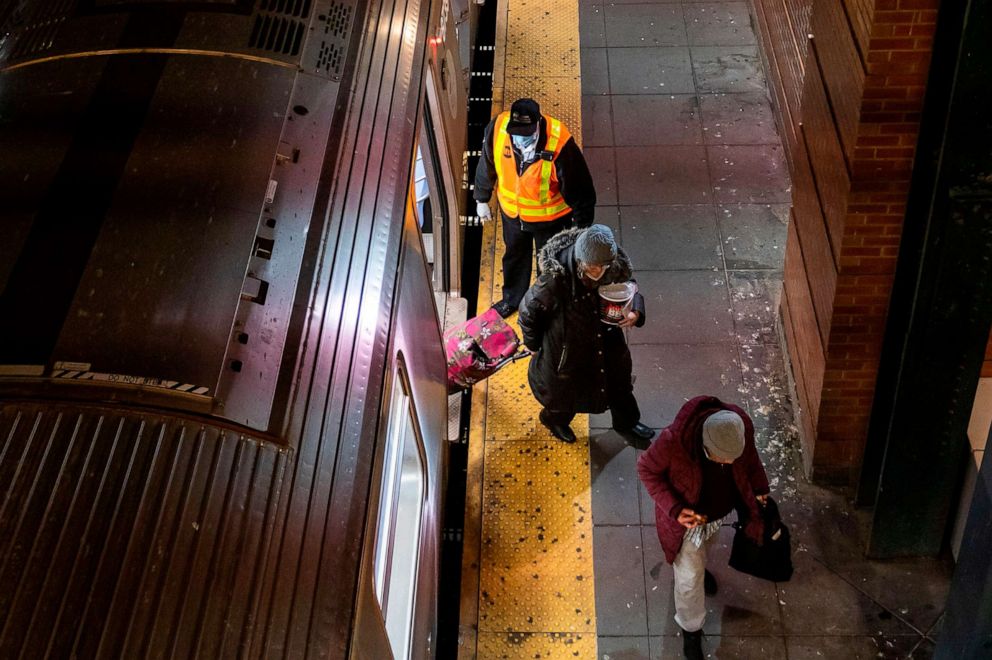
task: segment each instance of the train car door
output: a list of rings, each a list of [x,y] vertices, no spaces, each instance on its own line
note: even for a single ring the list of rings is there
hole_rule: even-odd
[[[436,84],[437,77],[429,67],[426,78],[426,95],[418,135],[415,163],[414,182],[417,214],[428,262],[432,269],[432,286],[436,292],[443,292],[451,296],[459,296],[461,263],[460,257],[461,235],[458,193],[460,189],[450,154],[450,141],[458,138],[451,133],[458,130],[464,131],[464,123],[460,128],[450,126],[453,122],[444,119],[445,108],[439,106],[440,101]]]
[[[438,245],[425,236],[440,220],[434,210],[439,200],[431,183],[432,169],[429,147],[415,149],[403,227],[404,235],[389,340],[389,356],[383,393],[358,590],[358,602],[350,657],[357,659],[418,659],[433,657],[437,622],[437,597],[444,474],[447,407],[444,358],[439,321],[431,304],[431,297],[447,293],[436,291],[444,270],[445,250],[434,249],[434,264],[424,250],[428,244]]]

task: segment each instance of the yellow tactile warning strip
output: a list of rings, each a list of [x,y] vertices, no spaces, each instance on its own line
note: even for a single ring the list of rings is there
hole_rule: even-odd
[[[515,99],[534,94],[535,89],[541,90],[538,100],[543,112],[560,119],[571,132],[577,143],[581,146],[581,112],[580,103],[571,100],[581,98],[581,81],[577,78],[564,78],[560,77],[542,78],[534,76],[515,76],[507,78],[504,93],[508,105]]]
[[[583,634],[578,635],[551,633],[540,634],[522,633],[481,633],[479,643],[479,657],[504,659],[533,658],[578,658],[587,659],[595,657],[597,648],[595,635]]]
[[[594,630],[593,577],[587,444],[583,443],[568,447],[542,430],[510,441],[487,441],[485,451],[479,622],[481,631],[548,632],[587,632]]]
[[[493,77],[493,113],[507,109],[513,100],[522,97],[532,97],[539,101],[543,111],[563,121],[581,146],[581,81],[579,59],[578,0],[499,0],[496,29],[496,46]]]
[[[578,416],[571,426],[580,439],[572,446],[554,439],[538,421],[539,406],[527,386],[527,360],[521,360],[474,387],[469,444],[460,642],[459,658],[593,658],[596,653],[596,626],[593,570],[591,501],[587,415]],[[494,75],[493,116],[519,97],[530,96],[539,101],[543,111],[562,120],[581,144],[581,82],[579,74],[577,0],[499,0]],[[477,314],[500,297],[502,242],[497,222],[483,226],[483,246]]]

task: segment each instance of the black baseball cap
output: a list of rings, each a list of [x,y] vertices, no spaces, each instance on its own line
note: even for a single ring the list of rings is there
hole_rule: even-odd
[[[514,135],[533,135],[540,121],[541,116],[539,104],[535,100],[528,98],[522,98],[513,103],[510,110],[510,119],[507,125],[507,133]]]

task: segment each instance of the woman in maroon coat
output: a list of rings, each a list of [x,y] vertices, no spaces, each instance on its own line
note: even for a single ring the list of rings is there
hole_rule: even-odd
[[[743,409],[710,396],[698,396],[684,404],[671,425],[661,431],[660,435],[639,459],[637,465],[639,476],[655,503],[656,528],[667,561],[674,566],[676,621],[683,630],[685,655],[689,659],[702,658],[701,639],[705,610],[703,593],[716,593],[716,580],[705,570],[706,550],[713,540],[723,518],[735,509],[745,514],[747,521],[745,532],[759,544],[762,538],[763,524],[759,508],[769,492],[768,481],[755,447],[753,424]]]

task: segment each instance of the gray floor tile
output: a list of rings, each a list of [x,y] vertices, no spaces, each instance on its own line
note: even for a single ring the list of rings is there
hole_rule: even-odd
[[[781,348],[774,344],[745,344],[740,347],[744,385],[744,390],[741,402],[748,411],[755,427],[756,442],[770,480],[772,470],[787,482],[790,475],[794,480],[799,473],[799,459],[794,416],[785,373]],[[774,491],[779,491],[777,482]]]
[[[876,561],[865,560],[864,555],[871,524],[871,512],[854,508],[850,503],[853,493],[823,488],[798,477],[793,484],[786,485],[781,491],[795,490],[793,497],[780,501],[783,516],[792,532],[794,562],[798,573],[807,563],[814,562],[848,585],[855,585],[857,592],[871,604],[862,610],[853,609],[842,600],[836,601],[836,607],[849,612],[848,617],[860,620],[868,611],[870,620],[866,634],[880,632],[899,634],[930,630],[938,622],[945,602],[954,565],[950,560],[925,558]],[[804,576],[801,583],[794,578],[786,588],[795,588],[808,581]]]
[[[942,613],[938,619],[928,631],[925,631],[929,637],[933,640],[939,640],[941,635],[942,630],[945,619],[945,615]]]
[[[582,147],[601,146],[610,146],[614,144],[612,115],[611,110],[611,100],[610,96],[586,95],[582,98]]]
[[[693,146],[617,147],[618,182],[620,187],[620,204],[625,205],[688,204],[706,203],[712,201],[712,192],[704,148]]]
[[[741,380],[736,346],[730,342],[719,344],[692,345],[684,344],[654,345],[631,345],[634,373],[636,377],[634,388],[642,413],[642,422],[658,430],[670,424],[678,410],[689,398],[703,394],[711,394],[727,401],[735,401],[740,397]]]
[[[595,185],[597,204],[606,206],[610,205],[614,206],[618,204],[617,189],[617,179],[614,148],[610,147],[589,147],[582,150]]]
[[[608,48],[610,90],[616,94],[677,94],[694,92],[692,69],[688,47],[652,47],[650,48]]]
[[[610,411],[608,410],[602,413],[589,415],[589,427],[591,430],[602,431],[608,431],[612,429],[612,417]]]
[[[782,285],[782,273],[778,271],[728,271],[728,277],[730,285],[732,306],[734,311],[735,330],[742,343],[776,344],[779,340],[776,328]]]
[[[656,523],[655,504],[643,483],[638,478],[639,486],[638,491],[639,495],[640,515],[642,525],[649,526],[653,534],[654,532]],[[645,543],[648,543],[650,539],[646,539]],[[655,538],[655,544],[658,540]],[[637,452],[639,454],[644,452]]]
[[[598,650],[597,657],[602,660],[649,660],[650,655],[648,638],[632,636],[614,637],[607,637],[600,635],[598,639]]]
[[[785,660],[789,658],[783,637],[774,636],[754,636],[738,637],[726,636],[704,638],[703,648],[707,656],[720,660],[751,658],[766,660]]]
[[[909,660],[930,660],[934,657],[935,651],[935,644],[934,644],[927,640],[923,640],[917,648],[912,653],[909,657]]]
[[[783,495],[778,499],[783,518],[791,528],[794,556],[806,555],[828,566],[841,567],[865,561],[864,555],[871,524],[871,515],[868,511],[856,509],[850,504],[853,494],[829,489],[810,483],[799,475],[788,475],[795,478],[789,493],[784,492],[789,488],[781,483],[778,491]]]
[[[624,230],[626,250],[636,270],[714,269],[721,267],[720,242],[714,207],[710,205],[656,205],[652,206],[625,206],[620,208],[621,223]]]
[[[740,637],[703,635],[703,654],[708,658],[715,658],[725,660],[741,660],[759,658],[766,660],[773,660],[796,657],[786,653],[786,642],[782,637],[772,636]],[[648,640],[651,647],[651,660],[682,660],[682,635],[666,635],[664,636],[653,636]],[[830,660],[841,660],[842,656],[832,656]]]
[[[788,203],[791,199],[791,193],[788,169],[782,148],[777,145],[759,145],[755,146],[712,146],[706,147],[713,187],[713,196],[716,201],[724,203]]]
[[[682,651],[682,636],[668,636],[664,637],[654,636],[649,638],[650,654],[651,660],[680,660],[684,657]]]
[[[679,144],[693,145],[702,144],[702,136],[697,99],[694,95],[676,94],[664,95],[614,95],[612,99],[615,141],[616,145],[637,146]]]
[[[693,73],[695,78],[697,92],[722,92],[729,93],[752,92],[767,92],[767,85],[761,69],[760,59],[756,47],[752,46],[720,47],[691,47]]]
[[[632,330],[628,341],[632,344],[702,344],[734,341],[734,327],[731,306],[723,273],[711,271],[647,271],[641,270],[635,273],[639,289],[645,299],[647,321],[644,327]]]
[[[774,116],[768,98],[764,92],[736,94],[703,94],[699,98],[704,140],[709,144],[780,144],[781,141],[777,133]]]
[[[771,636],[737,637],[731,636],[703,636],[703,649],[705,657],[720,660],[784,660],[790,657],[786,652],[785,642],[782,637]],[[683,658],[683,641],[681,636],[650,637],[651,660],[675,660]],[[840,660],[838,657],[830,660]]]
[[[594,530],[595,589],[597,620],[597,633],[601,635],[647,635],[644,593],[642,544],[639,526],[619,527],[595,525]]]
[[[640,518],[637,486],[639,482],[637,475],[635,450],[627,445],[621,437],[612,431],[592,431],[590,442],[590,464],[593,518],[594,525],[640,524]]]
[[[918,558],[914,559],[879,561],[858,561],[845,564],[829,564],[833,569],[851,583],[855,584],[875,601],[890,611],[894,616],[902,619],[921,631],[928,631],[941,615],[946,601],[953,568],[949,561],[939,559]]]
[[[596,206],[594,223],[607,225],[613,229],[616,240],[623,246],[624,242],[619,213],[619,207],[615,206]],[[597,194],[599,189],[597,185]]]
[[[747,2],[701,2],[685,6],[686,29],[690,44],[706,46],[731,46],[756,44],[756,38],[752,28]]]
[[[839,635],[866,635],[880,633],[884,635],[907,635],[915,632],[911,627],[900,621],[884,608],[805,552],[793,552],[795,572],[789,583],[779,585],[779,596],[781,600],[786,632],[791,635],[818,635],[827,632]]]
[[[606,47],[605,14],[604,7],[600,4],[580,5],[579,19],[580,48],[601,47]]]
[[[591,48],[581,47],[580,54],[581,90],[583,95],[598,95],[610,93],[610,81],[607,60],[607,53],[605,48]]]
[[[606,43],[610,47],[686,46],[687,42],[685,23],[681,4],[606,4],[605,8],[606,20]]]
[[[651,635],[665,634],[674,623],[673,575],[671,566],[666,561],[654,525],[643,525],[641,529],[643,547],[644,577],[648,622],[648,630]]]
[[[752,416],[755,420],[756,432],[756,442],[760,459],[768,477],[771,494],[788,512],[783,514],[783,520],[787,520],[790,530],[795,517],[790,510],[790,506],[798,495],[797,481],[802,472],[802,457],[797,447],[799,442],[796,431],[760,430],[761,418]],[[797,548],[800,541],[793,541],[793,549]]]
[[[610,4],[624,5],[625,4],[656,4],[660,5],[669,4],[678,4],[683,0],[608,0]],[[604,0],[579,0],[580,7],[589,4],[603,4]],[[698,0],[684,0],[687,2]]]
[[[720,205],[717,216],[723,240],[723,250],[727,268],[732,270],[769,268],[780,269],[784,266],[785,247],[789,217],[789,206],[786,204]]]
[[[802,636],[788,637],[786,643],[790,660],[821,660],[834,658],[848,660],[876,660],[880,658],[888,660],[905,660],[911,658],[918,660],[931,657],[923,648],[920,654],[912,653],[921,639],[918,635],[887,637],[886,636]]]

